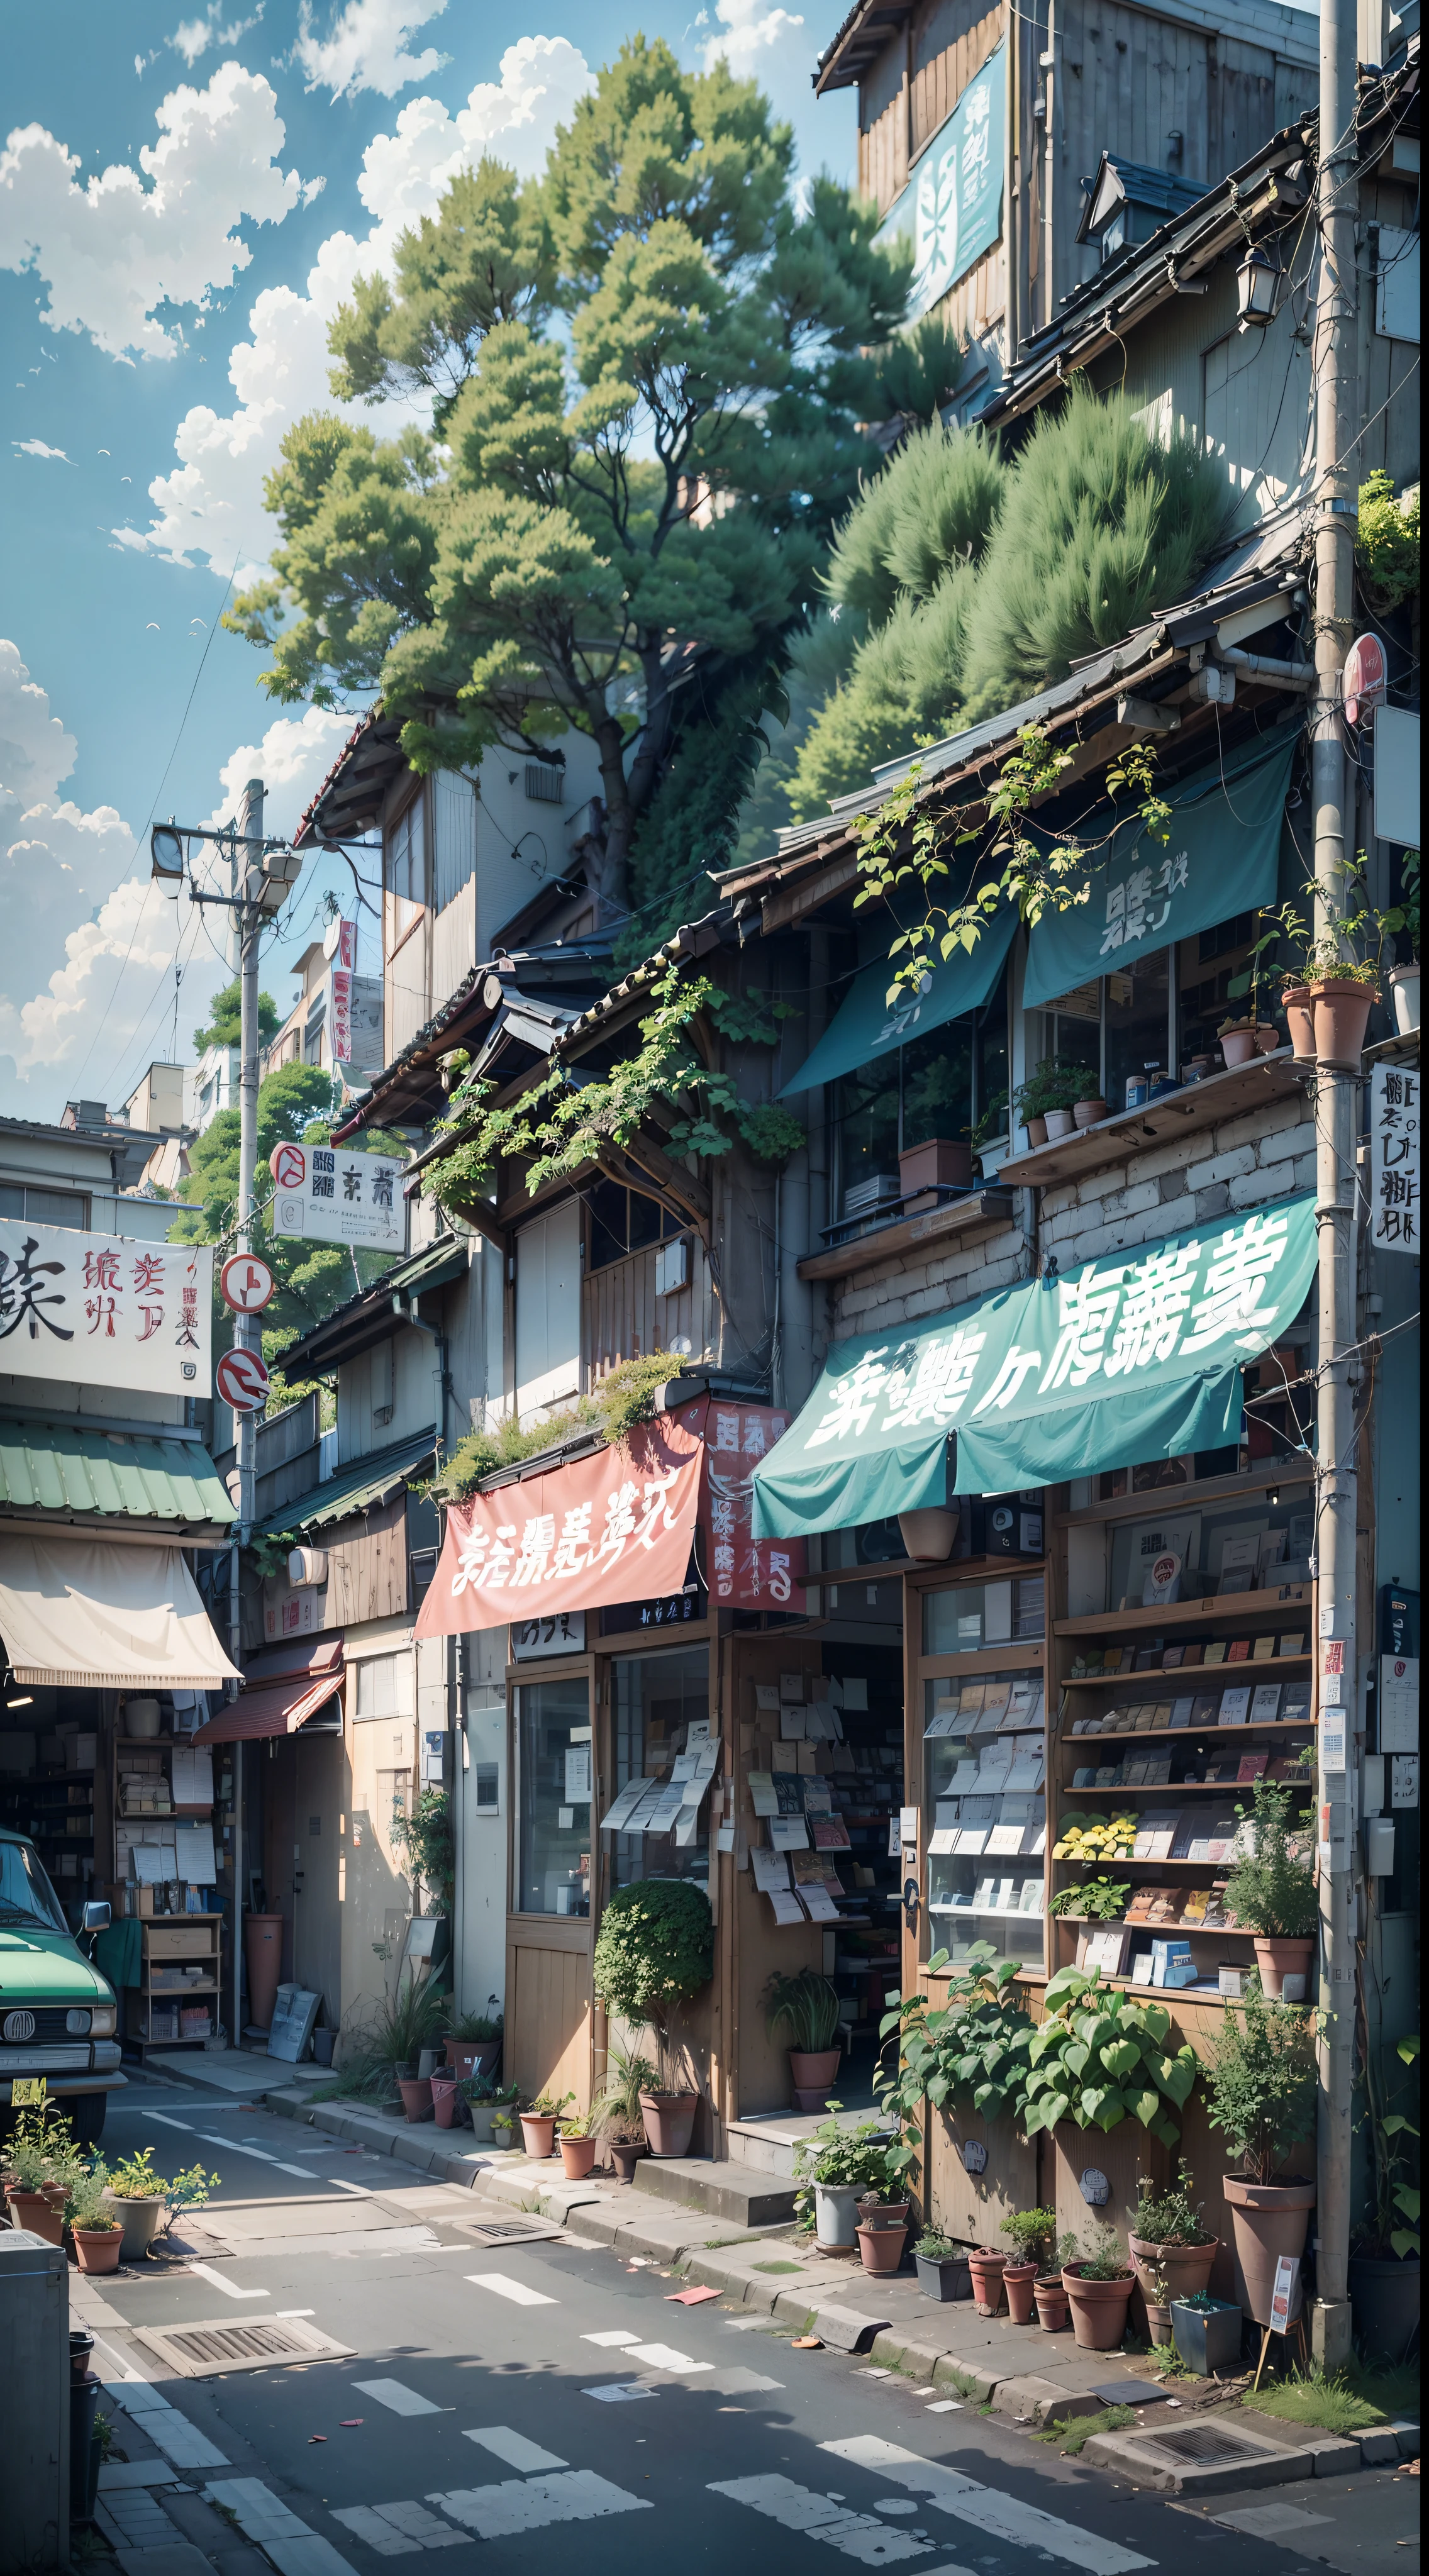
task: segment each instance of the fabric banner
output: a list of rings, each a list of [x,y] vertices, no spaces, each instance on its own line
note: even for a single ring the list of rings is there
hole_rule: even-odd
[[[778,1098],[789,1098],[890,1055],[913,1040],[981,1007],[989,998],[1002,971],[1018,920],[1013,906],[982,931],[972,952],[960,949],[927,972],[916,996],[901,987],[891,1005],[887,997],[898,959],[884,958],[861,970],[827,1030],[797,1073],[781,1087]]]
[[[1216,1222],[990,1296],[892,1335],[861,1337],[839,1345],[809,1401],[778,1448],[754,1469],[755,1535],[788,1536],[857,1526],[946,1500],[950,1485],[949,1434],[956,1433],[955,1489],[964,1492],[1007,1492],[1237,1441],[1242,1419],[1242,1366],[1267,1348],[1299,1313],[1316,1273],[1313,1196]]]
[[[698,1429],[668,1415],[632,1431],[625,1443],[451,1506],[438,1568],[415,1622],[417,1637],[446,1635],[679,1591],[685,1582],[697,1514],[704,1449]]]
[[[926,146],[910,181],[885,218],[875,239],[887,248],[901,235],[912,243],[916,263],[910,291],[909,319],[927,313],[1000,237],[1004,180],[1005,48],[1000,44],[966,85],[951,112]]]
[[[730,1400],[711,1399],[680,1409],[679,1420],[688,1430],[697,1430],[705,1444],[699,1506],[700,1568],[713,1606],[803,1613],[806,1551],[803,1541],[755,1538],[752,1526],[753,1470],[785,1435],[791,1419],[787,1411]]]
[[[1148,836],[1134,815],[1117,824],[1108,806],[1077,826],[1077,839],[1101,843],[1087,878],[1087,900],[1067,911],[1045,914],[1031,932],[1022,1006],[1036,1009],[1121,966],[1138,950],[1147,955],[1244,913],[1275,904],[1281,830],[1290,771],[1301,729],[1298,722],[1236,757],[1205,768],[1175,788],[1168,840]]]
[[[29,1687],[147,1689],[211,1688],[241,1676],[225,1654],[179,1548],[35,1534],[0,1537],[0,1633],[14,1680]]]
[[[7,1217],[0,1220],[0,1370],[13,1377],[43,1381],[48,1394],[57,1380],[119,1390],[207,1396],[211,1390],[212,1249],[55,1228]]]

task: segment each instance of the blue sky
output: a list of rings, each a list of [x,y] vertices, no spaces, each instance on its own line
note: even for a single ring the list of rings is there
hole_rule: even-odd
[[[663,36],[692,69],[717,51],[760,80],[795,127],[801,167],[852,175],[854,124],[850,94],[815,103],[809,72],[842,12],[748,0],[626,8],[553,0],[514,41],[510,13],[457,0],[252,0],[96,9],[92,0],[50,0],[47,8],[7,13],[8,139],[0,164],[0,540],[7,572],[0,609],[0,1110],[46,1119],[76,1094],[121,1103],[152,1056],[182,1055],[223,968],[203,923],[147,884],[150,814],[220,819],[255,762],[270,782],[269,828],[289,829],[338,749],[346,724],[316,711],[277,713],[255,686],[259,656],[217,624],[228,585],[261,564],[268,539],[260,486],[288,421],[327,397],[326,319],[354,273],[383,261],[403,223],[432,206],[447,171],[487,148],[531,171],[592,72],[636,29]],[[326,877],[306,877],[264,975],[282,1009],[292,994],[287,968],[320,920]]]

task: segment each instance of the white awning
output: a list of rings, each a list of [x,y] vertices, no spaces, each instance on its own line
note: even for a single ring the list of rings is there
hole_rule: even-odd
[[[240,1676],[222,1648],[179,1548],[54,1535],[48,1532],[0,1537],[0,1637],[13,1678],[28,1686],[134,1688],[213,1688]]]

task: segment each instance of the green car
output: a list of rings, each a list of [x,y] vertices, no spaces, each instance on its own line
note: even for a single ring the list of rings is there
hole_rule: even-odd
[[[125,2085],[117,2030],[118,2004],[112,1987],[82,1953],[34,1846],[26,1837],[0,1826],[0,2106],[12,2105],[14,2080],[44,2077],[46,2098],[60,2103],[80,2144],[94,2145],[102,2134],[108,2093]],[[89,1934],[108,1928],[110,1905],[91,1901],[83,1907],[82,1933]]]

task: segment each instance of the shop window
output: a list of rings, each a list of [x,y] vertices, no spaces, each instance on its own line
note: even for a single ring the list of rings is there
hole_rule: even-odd
[[[1247,969],[1256,928],[1254,916],[1246,912],[1180,943],[1177,955],[1178,1062],[1181,1067],[1190,1067],[1198,1057],[1213,1061],[1219,1029],[1227,1017],[1237,1018],[1249,1011],[1249,997],[1231,998],[1229,988]],[[1269,991],[1262,1002],[1262,1015],[1268,1015]]]
[[[1170,951],[1165,949],[1135,958],[1130,968],[1119,968],[1104,979],[1105,1056],[1104,1095],[1113,1111],[1126,1107],[1128,1082],[1166,1078],[1170,1035]]]
[[[923,1609],[923,1653],[940,1656],[977,1651],[984,1647],[1043,1637],[1045,1630],[1045,1578],[1041,1573],[974,1585],[958,1585],[925,1594]]]
[[[411,1652],[404,1652],[365,1658],[356,1664],[356,1691],[354,1715],[358,1721],[410,1716],[413,1711]]]
[[[583,1676],[520,1685],[517,1691],[517,1911],[523,1914],[586,1917],[590,1913],[593,1771],[593,1748],[589,1685]]]
[[[0,1217],[64,1229],[88,1230],[91,1203],[86,1195],[7,1184],[0,1186]]]
[[[924,1817],[930,1938],[957,1960],[981,1940],[1032,1968],[1043,1965],[1046,1826],[1044,1680],[1040,1663],[1009,1669],[999,1656],[984,1669],[960,1665],[956,1676],[926,1677],[923,1687]],[[967,1634],[974,1625],[1001,1627],[1001,1595],[1015,1588],[1010,1584],[968,1588],[969,1608],[959,1608],[960,1593],[928,1596],[949,1605],[938,1626],[957,1625],[965,1653],[978,1642]]]
[[[972,1131],[981,1142],[1009,1133],[1007,984],[1003,976],[983,1012],[975,1016],[974,1082],[970,1116]]]
[[[605,1180],[583,1192],[589,1219],[587,1269],[593,1272],[681,1232],[677,1218],[646,1195]]]
[[[1028,1061],[1030,1070],[1042,1061],[1084,1070],[1101,1083],[1101,981],[1095,978],[1054,1001],[1045,1010],[1030,1017],[1041,1021],[1041,1033],[1035,1051],[1031,1027],[1029,1023]]]
[[[891,1054],[841,1078],[837,1087],[838,1180],[844,1206],[850,1193],[876,1179],[886,1180],[888,1197],[897,1195],[899,1153],[937,1138],[967,1144],[984,1112],[993,1119],[983,1133],[994,1135],[1007,1097],[1007,1022],[1005,977],[983,1012],[944,1025]]]
[[[610,1663],[615,1792],[639,1777],[670,1780],[674,1762],[709,1734],[709,1649],[703,1644],[685,1650],[618,1657]],[[613,1886],[623,1886],[648,1878],[690,1878],[707,1883],[709,1871],[708,1816],[711,1790],[699,1808],[688,1841],[675,1834],[613,1836]]]

